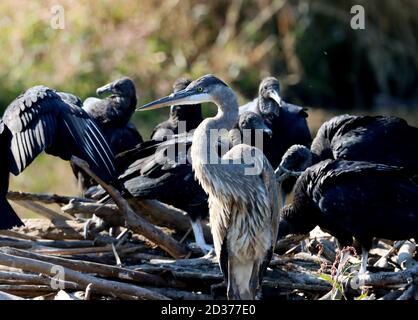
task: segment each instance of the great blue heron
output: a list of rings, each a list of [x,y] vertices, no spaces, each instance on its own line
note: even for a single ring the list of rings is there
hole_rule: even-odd
[[[330,233],[338,239],[340,246],[352,246],[354,236],[362,247],[362,261],[360,273],[365,273],[367,264],[367,252],[371,247],[373,237],[378,237],[395,240],[418,238],[418,186],[402,168],[367,162],[340,160],[326,160],[308,168],[298,179],[295,188],[295,194],[293,202],[282,209],[279,230],[279,238],[289,234],[307,233],[317,226]]]
[[[101,129],[114,155],[131,149],[144,141],[134,125],[130,120],[135,110],[137,102],[136,91],[133,81],[129,78],[123,77],[101,87],[96,90],[98,95],[111,94],[110,96],[102,99],[92,97],[88,98],[84,101],[83,108]],[[78,180],[80,188],[83,193],[88,189],[97,183],[77,167],[72,164],[72,169]],[[126,168],[116,160],[115,164],[119,174]]]
[[[205,242],[201,223],[208,215],[207,195],[195,179],[188,156],[193,139],[193,132],[186,135],[175,135],[166,141],[148,141],[131,150],[116,156],[116,160],[131,164],[119,178],[120,183],[137,199],[156,199],[181,209],[188,213],[197,245],[205,252],[209,251],[213,248]],[[232,145],[242,142],[243,130],[249,130],[250,135],[254,136],[253,132],[257,130],[270,132],[259,115],[249,112],[240,115],[236,130],[231,130],[230,135]],[[230,143],[219,141],[219,152],[230,147]]]
[[[218,156],[217,141],[210,137],[220,129],[231,130],[238,121],[238,106],[236,95],[223,81],[212,75],[206,75],[192,82],[186,89],[145,105],[139,110],[148,110],[176,104],[193,104],[207,102],[215,103],[219,109],[216,117],[204,119],[194,133],[191,151],[192,166],[198,181],[208,195],[211,231],[214,239],[215,252],[219,259],[221,269],[228,285],[228,299],[254,299],[261,286],[261,281],[272,255],[276,239],[279,213],[277,187],[273,170],[267,159],[259,149],[242,144],[236,145],[221,158]]]
[[[27,90],[16,98],[7,108],[3,116],[0,133],[1,137],[0,147],[2,148],[1,179],[2,183],[0,195],[0,211],[2,215],[8,212],[9,217],[13,213],[5,198],[8,186],[9,173],[16,175],[20,174],[42,151],[69,161],[72,156],[76,156],[88,162],[92,170],[106,182],[111,183],[115,181],[117,176],[114,164],[113,154],[101,131],[95,123],[83,109],[63,99],[55,91],[43,86],[36,86]],[[0,215],[1,228],[9,228],[22,223],[17,218],[4,220]]]
[[[157,140],[161,140],[169,137],[173,135],[181,133],[188,132],[196,128],[200,124],[203,119],[201,111],[201,105],[200,104],[196,105],[171,105],[170,111],[169,118],[165,121],[157,125],[154,129],[151,135],[151,139]],[[190,84],[191,80],[186,78],[178,78],[173,85],[174,92],[177,92],[186,88]],[[181,125],[184,125],[184,128],[181,128]]]

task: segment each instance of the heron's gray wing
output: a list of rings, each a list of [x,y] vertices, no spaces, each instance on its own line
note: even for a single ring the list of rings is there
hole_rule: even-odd
[[[254,252],[262,252],[271,247],[272,239],[277,233],[278,206],[277,189],[274,172],[261,150],[242,144],[234,147],[221,158],[232,162],[228,164],[219,164],[213,169],[214,165],[208,166],[207,170],[214,170],[220,173],[215,180],[211,182],[212,193],[217,197],[209,196],[209,203],[211,210],[222,211],[222,214],[216,214],[215,221],[211,220],[211,225],[214,236],[215,249],[220,250],[228,231],[228,240],[238,245],[241,241],[246,242],[241,245],[243,251]],[[240,226],[236,234],[231,234],[228,230],[232,224]],[[266,228],[273,228],[271,232],[265,232]],[[246,233],[251,237],[241,237]],[[203,188],[207,191],[208,187],[203,184]],[[210,176],[216,176],[213,172]],[[247,252],[242,254],[246,256]]]
[[[43,150],[53,145],[56,136],[57,128],[56,116],[57,112],[56,103],[62,101],[56,93],[48,88],[43,86],[36,86],[28,90],[16,98],[7,108],[3,117],[4,124],[8,127],[12,134],[10,149],[11,153],[10,170],[13,174],[17,175],[23,171]]]

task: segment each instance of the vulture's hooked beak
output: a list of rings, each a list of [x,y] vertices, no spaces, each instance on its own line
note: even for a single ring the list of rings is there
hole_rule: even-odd
[[[281,97],[279,95],[276,90],[269,90],[267,94],[268,94],[268,97],[275,101],[281,108],[283,102]]]
[[[96,92],[97,95],[102,95],[106,93],[112,93],[113,91],[113,83],[108,83],[110,84],[107,84],[97,89]]]

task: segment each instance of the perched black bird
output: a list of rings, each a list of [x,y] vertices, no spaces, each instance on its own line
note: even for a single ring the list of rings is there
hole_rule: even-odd
[[[272,136],[265,138],[263,151],[273,167],[276,167],[280,162],[284,154],[292,145],[297,144],[303,145],[308,147],[311,145],[312,139],[306,119],[308,116],[304,108],[291,104],[287,103],[280,98],[280,88],[278,80],[272,77],[267,77],[261,83],[259,89],[259,96],[257,102],[257,113],[261,115],[273,132]]]
[[[325,160],[307,169],[297,180],[293,203],[283,208],[279,228],[279,238],[288,234],[307,233],[317,226],[330,233],[337,238],[341,246],[352,246],[353,236],[363,248],[361,273],[365,272],[367,263],[367,252],[371,248],[373,237],[395,240],[418,238],[418,185],[412,181],[403,168],[367,162],[340,160]]]
[[[251,145],[256,145],[262,150],[262,146],[257,145],[258,143],[263,143],[263,138],[264,134],[270,136],[272,135],[272,131],[263,120],[261,116],[253,112],[249,111],[240,114],[235,128],[230,131],[229,136],[231,147],[241,143],[245,143]],[[256,139],[260,139],[262,141],[256,141]]]
[[[87,98],[83,104],[83,108],[102,130],[106,139],[108,142],[113,153],[116,155],[127,150],[133,149],[137,145],[143,142],[143,139],[130,119],[134,112],[137,102],[135,85],[131,79],[124,77],[99,88],[96,91],[99,96],[108,93],[112,94],[104,99],[92,98]],[[84,193],[87,189],[96,184],[91,178],[74,166],[72,166],[74,173],[78,179],[80,188]],[[116,168],[120,174],[126,168],[122,164],[116,161]]]
[[[313,161],[316,162],[327,159],[338,159],[368,161],[390,165],[406,167],[418,173],[418,128],[411,126],[404,120],[400,118],[391,116],[367,116],[341,115],[333,118],[323,124],[320,128],[315,138],[312,143],[311,149],[313,156]]]
[[[240,113],[251,111],[260,115],[268,126],[272,131],[272,135],[265,135],[263,141],[263,152],[275,169],[280,163],[284,154],[291,146],[296,144],[310,147],[312,140],[309,128],[306,120],[308,116],[304,108],[288,103],[281,99],[280,94],[280,85],[278,80],[273,77],[266,77],[260,82],[258,97],[245,105],[240,107]],[[286,195],[291,192],[296,181],[295,177],[289,176],[281,183],[282,199],[286,199]]]
[[[73,94],[65,92],[56,92],[61,98],[64,101],[76,106],[81,107],[83,106],[83,103],[81,99],[77,96]]]
[[[135,152],[136,161],[132,163],[129,167],[120,177],[120,182],[136,199],[156,199],[167,204],[172,205],[187,212],[191,222],[197,245],[205,252],[211,249],[204,239],[201,221],[207,217],[208,213],[207,195],[196,180],[190,163],[187,158],[192,141],[192,135],[183,134],[178,136],[172,136],[172,138],[166,141],[147,141],[136,150],[131,152]]]
[[[201,108],[201,104],[197,105],[175,105],[171,106],[170,111],[169,118],[165,121],[157,125],[154,129],[151,135],[151,139],[156,140],[162,140],[163,138],[167,138],[173,135],[178,134],[184,133],[196,128],[203,120],[202,115]],[[178,78],[173,85],[173,91],[177,92],[186,88],[191,82],[191,80],[186,78]],[[180,127],[183,125],[185,127]]]
[[[113,154],[100,129],[84,110],[64,100],[55,91],[43,86],[36,86],[29,89],[17,97],[7,108],[3,116],[0,133],[0,146],[3,150],[4,155],[1,161],[1,181],[0,218],[1,228],[8,228],[21,224],[17,217],[11,218],[12,211],[5,198],[7,192],[9,173],[16,175],[20,174],[42,151],[69,161],[72,156],[76,156],[88,162],[91,168],[100,178],[109,183],[115,182],[117,177]],[[8,217],[3,220],[3,213]]]
[[[412,127],[404,120],[398,117],[386,116],[365,116],[344,115],[333,118],[323,124],[320,128],[312,143],[311,150],[302,145],[294,146],[283,156],[283,160],[276,172],[280,174],[281,168],[293,171],[303,171],[308,167],[323,160],[330,159],[340,159],[358,161],[365,161],[403,167],[410,172],[411,177],[418,175],[418,128]]]
[[[8,202],[6,198],[8,190],[9,184],[9,169],[8,156],[7,156],[10,145],[11,134],[7,127],[4,124],[2,120],[0,120],[0,148],[2,155],[0,158],[0,230],[9,229],[15,226],[20,226],[24,224],[22,222]]]

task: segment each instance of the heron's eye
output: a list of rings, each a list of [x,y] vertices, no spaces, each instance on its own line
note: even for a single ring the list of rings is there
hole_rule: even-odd
[[[197,92],[200,92],[198,93],[203,92],[203,88],[202,87],[199,87],[197,88]]]

